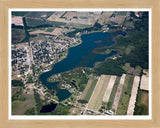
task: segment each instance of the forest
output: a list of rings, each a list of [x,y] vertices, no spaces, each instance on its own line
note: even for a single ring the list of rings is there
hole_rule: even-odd
[[[118,52],[120,57],[119,56],[116,60],[110,59],[105,62],[103,62],[99,64],[95,67],[95,73],[99,75],[104,74],[118,75],[121,76],[121,75],[126,72],[122,69],[122,66],[126,63],[130,63],[132,67],[136,67],[138,65],[144,69],[148,69],[149,65],[148,66],[149,56],[149,52],[148,33],[148,14],[149,13],[145,12],[140,20],[139,17],[134,23],[135,28],[134,29],[126,30],[127,36],[123,37],[121,36],[117,36],[117,44],[111,47],[107,48],[108,49]],[[126,48],[132,46],[129,50],[129,52],[125,52]]]

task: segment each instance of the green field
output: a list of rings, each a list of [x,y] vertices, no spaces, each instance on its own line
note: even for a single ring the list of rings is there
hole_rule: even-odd
[[[108,109],[111,109],[112,107],[113,102],[115,97],[116,92],[120,81],[120,77],[118,75],[117,77],[113,87],[109,100],[107,106]]]
[[[91,84],[92,85],[88,85],[88,84],[86,85],[90,87],[87,89],[87,86],[83,93],[83,96],[81,100],[84,100],[88,102],[92,94],[98,80],[96,79],[92,79]]]
[[[14,11],[13,10],[12,15],[17,16],[24,16],[28,13],[30,12],[24,11],[25,12],[20,11],[22,12]]]
[[[128,106],[131,95],[132,88],[134,77],[135,76],[126,75],[125,82],[123,86],[123,88],[120,99],[117,110],[116,114],[119,115],[126,115],[127,114]]]
[[[135,105],[135,110],[134,115],[148,115],[149,111],[148,113],[149,110],[149,106],[148,108],[149,104],[149,95],[148,91],[140,90],[138,92],[136,106]]]
[[[95,88],[90,99],[88,104],[88,108],[92,110],[98,111],[102,104],[103,97],[108,85],[108,81],[109,82],[111,76],[109,75],[101,75],[101,77],[99,78]]]
[[[28,94],[30,95],[23,93],[22,94],[24,98],[25,96],[25,100],[24,101],[16,100],[12,101],[12,114],[15,115],[24,115],[25,111],[30,108],[34,107],[35,105],[34,95],[32,94]]]

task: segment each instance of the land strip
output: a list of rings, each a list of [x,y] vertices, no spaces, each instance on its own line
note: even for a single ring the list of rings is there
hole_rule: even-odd
[[[98,80],[95,78],[90,78],[88,81],[87,85],[80,98],[80,100],[90,101],[89,100],[92,94]]]
[[[134,76],[130,75],[126,75],[125,81],[123,87],[119,102],[116,114],[119,115],[126,115],[127,113],[128,106],[130,99],[132,88],[133,84]]]
[[[124,82],[125,80],[126,74],[123,74],[120,80],[120,82],[118,86],[116,94],[114,100],[112,107],[112,108],[115,112],[116,113],[118,105],[120,98],[123,87]]]
[[[98,111],[102,103],[103,98],[106,88],[107,90],[108,83],[110,79],[111,76],[107,75],[101,75],[101,77],[99,78],[93,93],[89,101],[88,105],[88,109],[89,109],[93,110]]]
[[[106,91],[103,98],[103,102],[106,102],[106,104],[109,100],[112,90],[113,87],[116,80],[117,76],[111,76],[110,80],[107,87]]]
[[[128,115],[133,115],[136,101],[137,93],[140,80],[140,77],[139,76],[135,76],[134,79],[133,85],[132,89],[131,96],[128,107],[127,114]]]

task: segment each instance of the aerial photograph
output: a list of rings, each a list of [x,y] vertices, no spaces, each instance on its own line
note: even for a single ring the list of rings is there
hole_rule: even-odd
[[[49,115],[56,116],[54,115],[91,116],[112,116],[121,115],[125,116],[130,115],[137,115],[141,116],[145,115],[149,115],[149,85],[149,15],[149,11],[105,11],[98,10],[94,11],[90,10],[84,11],[67,10],[61,11],[57,10],[53,11],[29,11],[23,10],[25,11],[11,11],[10,21],[11,31],[11,63],[11,86],[11,93],[10,97],[11,105],[11,115]]]

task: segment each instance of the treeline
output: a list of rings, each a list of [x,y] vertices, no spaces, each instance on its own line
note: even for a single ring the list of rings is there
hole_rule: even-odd
[[[24,83],[20,80],[12,80],[11,84],[12,82],[12,86],[17,87],[17,86],[22,87],[24,86]]]
[[[126,72],[122,69],[122,65],[126,63],[121,59],[116,59],[118,60],[108,60],[107,62],[103,62],[97,65],[95,69],[95,73],[98,75],[105,74],[115,75],[120,76],[124,73]]]

